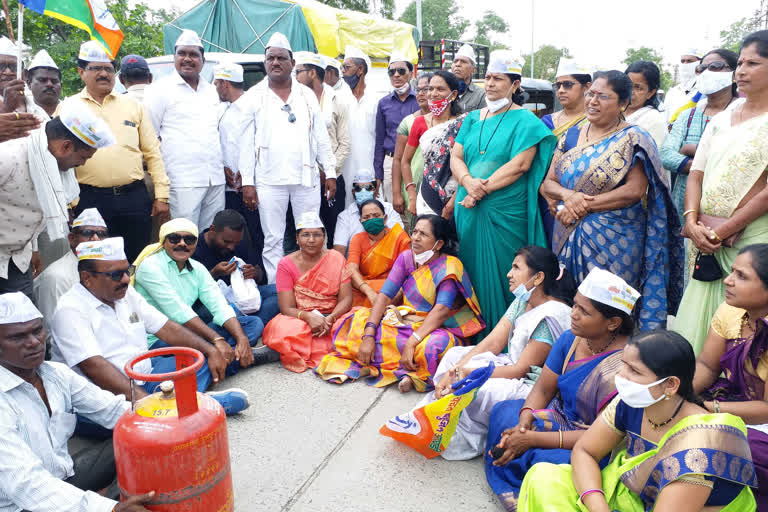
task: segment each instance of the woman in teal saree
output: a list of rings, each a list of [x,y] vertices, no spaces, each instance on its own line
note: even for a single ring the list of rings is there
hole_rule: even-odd
[[[557,139],[536,116],[522,107],[522,94],[520,90],[522,59],[511,56],[509,51],[498,50],[491,54],[485,85],[488,107],[468,113],[456,138],[450,161],[453,175],[459,184],[454,212],[460,246],[459,255],[475,286],[487,327],[481,334],[481,339],[497,324],[514,297],[506,287],[501,286],[518,250],[527,245],[547,246],[543,223],[538,207],[538,189],[544,177]]]
[[[621,277],[642,293],[643,299],[636,313],[640,330],[646,330],[666,326],[667,316],[676,312],[682,293],[683,276],[682,272],[683,246],[679,217],[676,212],[654,142],[643,129],[625,123],[620,116],[633,84],[626,75],[617,71],[597,73],[587,95],[587,117],[590,122],[570,129],[559,141],[547,178],[542,186],[541,191],[556,219],[551,247],[577,281],[584,278],[593,267],[603,268]]]
[[[709,413],[693,393],[695,358],[691,345],[681,335],[668,331],[653,331],[633,337],[622,352],[623,366],[616,378],[618,397],[612,401],[574,447],[570,465],[537,464],[524,478],[518,510],[528,512],[544,510],[606,512],[613,510],[628,512],[682,510],[689,511],[716,510],[720,512],[753,512],[757,507],[750,487],[757,487],[757,480],[748,442],[746,426],[738,416]],[[621,448],[602,471],[598,461],[608,456],[622,440]]]

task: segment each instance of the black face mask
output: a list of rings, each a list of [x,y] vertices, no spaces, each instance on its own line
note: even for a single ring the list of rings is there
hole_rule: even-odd
[[[460,80],[458,82],[458,89],[459,95],[461,95],[465,93],[468,87],[466,83],[464,81]]]
[[[354,90],[357,85],[358,85],[360,78],[356,73],[355,75],[349,76],[344,76],[343,78],[350,88]]]

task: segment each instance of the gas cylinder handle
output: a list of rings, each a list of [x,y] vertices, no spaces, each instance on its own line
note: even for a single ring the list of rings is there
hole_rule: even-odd
[[[205,357],[200,351],[187,347],[167,347],[149,351],[132,359],[126,363],[124,370],[130,381],[132,410],[135,409],[135,398],[134,381],[138,380],[150,382],[174,381],[177,392],[177,409],[180,418],[194,413],[198,411],[196,392],[197,394],[196,373],[205,362]],[[133,368],[135,364],[150,358],[170,355],[175,356],[176,364],[176,371],[159,374],[151,374],[137,373]]]

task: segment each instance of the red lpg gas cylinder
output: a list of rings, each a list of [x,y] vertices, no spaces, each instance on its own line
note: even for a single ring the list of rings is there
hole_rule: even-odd
[[[169,347],[150,351],[128,362],[125,368],[126,373],[132,380],[151,381],[173,381],[161,383],[161,391],[135,402],[132,409],[121,417],[114,429],[114,447],[118,482],[122,498],[155,491],[155,496],[146,508],[154,511],[183,512],[233,512],[234,503],[225,413],[219,402],[196,391],[196,371],[203,365],[204,357],[198,350],[182,347]],[[177,371],[164,374],[148,375],[133,372],[133,365],[147,358],[174,355]]]

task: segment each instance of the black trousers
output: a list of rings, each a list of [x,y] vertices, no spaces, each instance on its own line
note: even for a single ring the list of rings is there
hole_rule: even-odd
[[[245,218],[249,236],[250,246],[257,258],[258,264],[262,269],[264,278],[264,282],[258,284],[266,284],[266,273],[264,269],[263,261],[262,257],[264,245],[264,236],[261,225],[258,209],[252,211],[246,207],[243,201],[241,192],[227,191],[225,195],[225,208],[237,211]]]
[[[151,210],[152,204],[143,180],[137,180],[131,184],[120,187],[108,188],[94,187],[87,185],[80,185],[80,200],[76,210],[76,215],[88,208],[97,208],[107,224],[111,236],[119,236],[124,238],[125,250],[128,260],[132,262],[150,241],[152,226]]]
[[[26,272],[21,272],[11,259],[8,264],[8,278],[6,279],[0,278],[0,294],[11,293],[21,291],[33,301],[33,290],[32,286],[33,278],[33,273],[31,265]]]
[[[96,491],[109,487],[116,480],[116,472],[113,442],[111,438],[82,450],[73,456],[74,470],[74,475],[65,481],[83,490]]]
[[[336,193],[334,199],[334,203],[329,206],[328,202],[325,198],[323,186],[321,189],[321,203],[319,215],[326,229],[328,246],[330,250],[333,246],[334,234],[338,216],[345,208],[345,201],[346,197],[345,182],[343,176],[338,176],[337,181]]]

